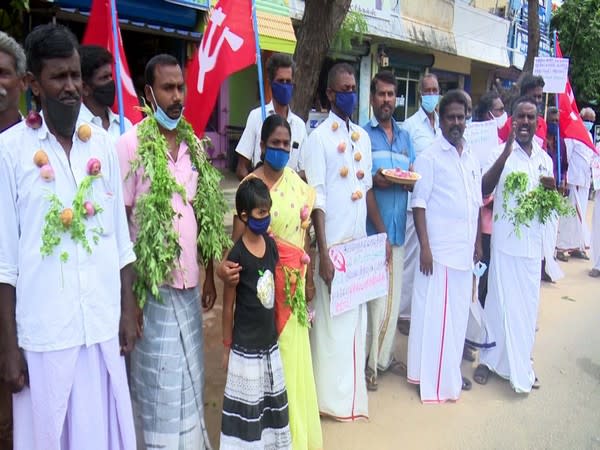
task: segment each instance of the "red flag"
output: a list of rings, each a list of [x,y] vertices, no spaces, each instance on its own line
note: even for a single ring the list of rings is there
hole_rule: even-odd
[[[559,100],[559,122],[561,138],[566,139],[571,139],[580,141],[596,153],[598,153],[592,141],[590,134],[585,127],[581,118],[569,80],[567,81],[564,93],[558,94]],[[562,58],[562,53],[557,39],[556,46],[556,58]]]
[[[202,136],[217,99],[221,85],[228,76],[249,66],[256,63],[256,44],[253,26],[251,0],[219,0],[213,10],[210,17],[201,42],[187,68],[186,79],[187,94],[185,115],[193,127],[198,136]]]
[[[107,49],[113,56],[116,60],[114,53],[114,44],[112,24],[111,19],[110,0],[93,0],[90,15],[82,43],[86,45],[96,45]],[[128,118],[134,124],[141,120],[142,116],[141,112],[137,109],[139,102],[130,74],[123,46],[120,30],[118,28],[118,45],[120,60],[120,71],[123,100],[124,116]],[[118,113],[118,102],[115,100],[113,107],[113,112]],[[116,81],[116,63],[113,63],[113,77]]]

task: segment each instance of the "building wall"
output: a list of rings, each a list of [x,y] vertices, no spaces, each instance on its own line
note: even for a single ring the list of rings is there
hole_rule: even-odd
[[[229,102],[230,106],[229,113],[229,126],[245,126],[249,111],[261,104],[260,103],[258,88],[258,79],[256,66],[252,66],[244,70],[234,74],[228,79],[229,87]]]

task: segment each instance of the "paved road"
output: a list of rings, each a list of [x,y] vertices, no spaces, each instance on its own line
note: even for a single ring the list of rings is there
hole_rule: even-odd
[[[401,449],[600,449],[600,280],[588,278],[589,262],[574,260],[561,265],[567,277],[553,285],[543,284],[537,339],[534,354],[536,372],[542,384],[541,389],[528,395],[516,395],[506,381],[492,376],[485,387],[473,383],[473,389],[463,394],[459,403],[440,405],[421,405],[413,385],[392,374],[381,376],[379,391],[369,394],[370,422],[340,423],[329,420],[322,420],[326,450]],[[219,368],[221,357],[221,309],[218,303],[214,310],[205,315],[206,357],[206,418],[212,442],[217,448],[220,425],[220,410],[226,374]],[[396,353],[399,360],[405,360],[407,338],[398,334]],[[471,378],[475,364],[463,362],[463,374]]]

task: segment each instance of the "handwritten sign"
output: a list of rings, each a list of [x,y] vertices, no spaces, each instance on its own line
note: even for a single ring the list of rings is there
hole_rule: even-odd
[[[329,255],[333,263],[335,270],[334,278],[331,287],[330,313],[332,317],[339,315],[352,309],[361,304],[388,294],[388,269],[385,258],[386,254],[385,248],[386,234],[382,233],[376,235],[332,246],[329,250]]]
[[[599,191],[600,191],[600,156],[596,155],[592,160],[591,164],[592,170],[592,174],[593,184],[594,190]],[[597,191],[596,195],[600,195]]]
[[[542,92],[551,93],[564,93],[568,78],[569,58],[535,57],[534,64],[533,74],[538,75],[543,77],[545,84]]]
[[[473,122],[468,125],[464,134],[464,138],[469,145],[469,147],[478,160],[482,169],[485,168],[489,160],[490,155],[493,150],[498,147],[498,134],[496,120],[489,120],[491,121],[477,122]]]

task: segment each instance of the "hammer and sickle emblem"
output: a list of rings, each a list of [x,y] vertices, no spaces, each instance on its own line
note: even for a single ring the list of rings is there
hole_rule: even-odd
[[[225,41],[234,52],[238,50],[244,44],[244,39],[231,31],[228,26],[224,27],[211,54],[210,50],[212,42],[216,29],[222,25],[227,16],[225,15],[220,7],[213,11],[211,18],[211,25],[205,40],[202,40],[199,53],[199,68],[200,66],[197,88],[198,92],[202,94],[204,87],[205,74],[209,72],[215,68],[218,55]]]

